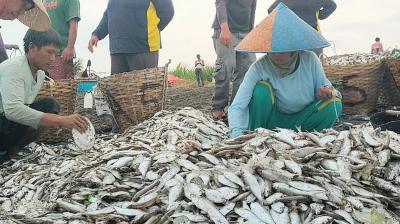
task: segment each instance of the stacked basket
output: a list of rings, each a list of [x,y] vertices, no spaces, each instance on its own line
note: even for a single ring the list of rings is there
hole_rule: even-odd
[[[165,101],[166,81],[165,68],[153,68],[144,70],[130,72],[113,75],[102,79],[99,84],[100,88],[106,99],[111,109],[121,131],[123,131],[129,127],[145,120],[153,115],[162,109]]]
[[[380,87],[381,87],[384,74],[384,67],[380,61],[375,61],[367,64],[349,65],[344,66],[336,65],[324,65],[325,72],[327,77],[332,83],[337,82],[342,82],[344,87],[340,90],[342,94],[343,109],[344,113],[351,114],[367,114],[375,109],[377,104],[380,93]]]
[[[396,85],[396,80],[400,85],[400,75],[398,75],[397,80],[393,72],[396,68],[396,64],[392,64],[391,70],[388,61],[380,61],[376,60],[366,64],[344,65],[346,66],[336,65],[324,65],[324,69],[327,77],[332,83],[337,82],[342,82],[343,84],[341,91],[343,98],[343,112],[347,114],[351,114],[366,115],[374,111],[377,107],[381,107],[385,108],[400,105],[400,92]]]
[[[395,81],[398,88],[400,89],[400,59],[389,59],[385,62],[389,71],[393,77]]]
[[[382,81],[381,90],[381,94],[378,103],[378,107],[386,108],[396,106],[400,106],[400,60],[390,59],[389,59],[382,62],[384,69],[384,76]]]
[[[76,81],[72,80],[56,80],[53,82],[45,82],[41,89],[36,98],[37,100],[44,97],[52,96],[57,100],[60,105],[60,111],[59,115],[70,115],[74,113],[75,102],[76,96],[76,89],[77,85]],[[38,142],[49,143],[55,143],[67,140],[71,138],[71,130],[63,128],[50,128],[40,135]]]

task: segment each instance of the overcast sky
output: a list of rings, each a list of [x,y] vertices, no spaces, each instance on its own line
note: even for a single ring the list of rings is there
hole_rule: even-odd
[[[385,48],[400,46],[400,0],[336,0],[338,8],[329,18],[321,22],[323,35],[334,44],[332,48],[325,50],[328,55],[339,54],[361,52],[368,52],[375,37],[380,36]],[[211,38],[212,32],[211,26],[215,13],[215,0],[173,0],[175,11],[174,19],[162,33],[163,48],[160,52],[159,66],[163,66],[171,58],[173,67],[181,63],[192,67],[197,53],[201,54],[207,64],[214,64],[215,56]],[[101,41],[93,55],[87,49],[87,45],[92,32],[96,27],[102,16],[107,4],[108,0],[81,0],[81,15],[82,19],[79,25],[78,39],[76,45],[77,57],[92,60],[92,68],[96,71],[108,74],[110,70],[110,63],[108,38]],[[5,43],[22,45],[22,39],[26,31],[25,27],[15,20],[11,22],[0,20],[1,32]],[[267,16],[267,9],[274,0],[257,0],[256,24]]]

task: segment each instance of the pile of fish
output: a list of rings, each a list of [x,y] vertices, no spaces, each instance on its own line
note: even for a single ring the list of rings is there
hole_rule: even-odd
[[[387,59],[399,59],[400,57],[400,49],[394,49],[390,50],[386,50],[382,55],[374,55],[365,53],[361,53],[347,54],[335,56],[324,58],[324,64],[333,65],[342,65],[340,66],[351,65],[364,64],[376,61]]]
[[[18,160],[3,164],[0,171],[0,219],[13,223],[117,223],[266,223],[270,224],[325,223],[399,223],[400,197],[400,136],[394,132],[374,130],[371,125],[358,126],[339,132],[331,129],[320,133],[296,132],[284,129],[274,130],[259,129],[234,139],[228,139],[226,126],[191,108],[185,108],[176,112],[161,111],[152,118],[129,129],[121,135],[105,135],[98,138],[93,149],[83,152],[71,144],[56,146],[31,144],[32,153]]]

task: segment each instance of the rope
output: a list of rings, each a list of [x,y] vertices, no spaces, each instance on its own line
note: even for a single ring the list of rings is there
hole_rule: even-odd
[[[335,89],[332,91],[333,99],[334,108],[336,116],[336,121],[338,122],[340,121],[338,112],[336,106],[336,100],[337,98],[336,93],[339,92]]]

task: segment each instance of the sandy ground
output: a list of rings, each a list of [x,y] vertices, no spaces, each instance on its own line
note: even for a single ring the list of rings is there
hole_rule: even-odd
[[[170,86],[167,90],[167,94],[166,105],[165,109],[173,111],[186,107],[192,107],[201,111],[205,113],[211,114],[211,102],[213,94],[214,88],[213,83],[208,83],[203,87],[198,87],[195,82],[185,81],[181,83],[173,86]]]

